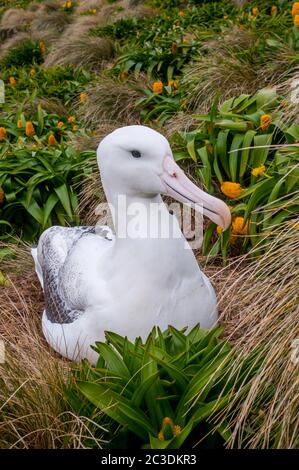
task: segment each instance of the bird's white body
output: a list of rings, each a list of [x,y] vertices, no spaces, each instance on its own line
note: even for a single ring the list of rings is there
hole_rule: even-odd
[[[118,223],[114,220],[116,234],[109,233],[108,237],[88,231],[81,236],[71,228],[53,227],[44,232],[41,237],[36,251],[33,250],[37,272],[48,297],[48,310],[55,304],[50,316],[46,306],[42,322],[44,334],[49,344],[62,355],[77,361],[84,357],[95,363],[96,353],[89,347],[97,341],[104,340],[104,331],[112,331],[133,340],[140,335],[144,340],[155,325],[165,330],[169,324],[178,328],[191,327],[199,323],[205,328],[212,327],[217,321],[217,304],[214,291],[209,281],[201,271],[191,249],[186,248],[186,242],[175,217],[169,213],[161,198],[159,190],[145,195],[137,191],[131,192],[127,190],[127,204],[141,202],[146,209],[151,204],[159,205],[162,222],[172,225],[172,237],[120,237]],[[103,183],[108,199],[115,204],[117,191],[109,181],[112,174],[105,168],[102,175]],[[142,226],[146,221],[140,218],[138,229],[142,234]],[[156,133],[161,138],[167,151],[166,139]],[[47,264],[50,258],[54,264],[51,268]],[[45,277],[52,289],[45,287]],[[58,311],[60,307],[62,311],[62,320]],[[72,317],[72,311],[78,312]],[[141,126],[131,126],[145,129]],[[122,174],[121,182],[125,180]]]

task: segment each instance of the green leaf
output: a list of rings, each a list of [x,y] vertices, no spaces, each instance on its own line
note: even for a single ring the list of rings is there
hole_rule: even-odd
[[[250,150],[251,143],[256,133],[256,132],[252,130],[248,130],[250,131],[247,131],[244,137],[242,145],[243,148],[241,153],[240,168],[239,175],[241,179],[244,175],[245,171],[246,171],[249,158]]]
[[[230,148],[229,159],[229,166],[231,179],[234,183],[235,182],[237,177],[237,173],[239,157],[239,150],[241,147],[243,143],[244,135],[242,134],[235,134]]]

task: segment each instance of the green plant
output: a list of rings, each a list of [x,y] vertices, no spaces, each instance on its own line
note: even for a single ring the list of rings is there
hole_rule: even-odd
[[[113,429],[117,434],[114,445],[128,443],[134,438],[134,446],[138,445],[148,448],[179,448],[184,445],[190,445],[205,438],[211,428],[210,422],[214,414],[222,409],[227,402],[231,391],[229,387],[220,395],[226,368],[232,359],[229,346],[226,341],[219,339],[221,328],[205,331],[196,326],[188,334],[170,327],[163,333],[155,327],[144,344],[139,337],[134,343],[112,332],[106,332],[106,342],[97,342],[94,348],[99,355],[96,367],[92,368],[87,361],[73,370],[76,387],[72,381],[67,390],[74,408],[82,411],[82,394],[92,405],[89,411],[98,409],[112,420]],[[210,445],[222,445],[230,434],[225,423],[215,429]],[[190,404],[196,395],[198,399],[191,409]]]
[[[199,164],[198,175],[207,190],[212,193],[219,188],[228,199],[233,217],[232,228],[219,236],[215,235],[215,225],[211,223],[205,232],[203,244],[203,253],[212,256],[221,251],[225,258],[228,250],[237,237],[241,243],[239,249],[244,250],[258,242],[262,232],[293,216],[298,209],[298,197],[295,192],[299,186],[298,163],[299,149],[296,143],[299,139],[299,126],[281,123],[280,114],[285,101],[276,94],[275,89],[263,89],[253,96],[241,95],[224,102],[219,109],[214,105],[208,115],[196,116],[202,123],[198,130],[186,135],[188,155]],[[218,179],[218,186],[214,184]]]
[[[33,64],[41,64],[43,61],[43,57],[40,46],[38,41],[34,41],[30,39],[28,39],[23,42],[8,51],[8,52],[1,61],[2,67],[18,67]]]
[[[40,148],[20,148],[14,147],[0,159],[0,186],[4,194],[4,199],[0,209],[1,230],[3,235],[10,227],[10,233],[19,234],[26,240],[31,240],[56,221],[61,225],[68,223],[79,223],[77,192],[81,178],[89,175],[91,170],[88,163],[94,156],[94,152],[79,152],[71,147],[61,144],[52,149]]]

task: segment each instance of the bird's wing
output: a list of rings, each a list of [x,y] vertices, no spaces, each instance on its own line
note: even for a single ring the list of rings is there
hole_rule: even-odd
[[[45,303],[45,309],[47,317],[52,323],[71,323],[85,312],[78,305],[78,309],[69,306],[62,292],[61,286],[60,271],[64,264],[70,252],[80,239],[96,233],[107,240],[112,240],[113,236],[112,231],[107,227],[88,227],[86,226],[70,228],[55,226],[46,230],[41,236],[37,248],[32,250],[32,254],[35,261],[36,271],[44,291]]]

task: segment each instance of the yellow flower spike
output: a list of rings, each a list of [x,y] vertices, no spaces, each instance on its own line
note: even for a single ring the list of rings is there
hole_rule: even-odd
[[[248,223],[244,223],[244,217],[240,216],[236,216],[232,221],[232,234],[237,235],[247,235],[248,233]]]
[[[297,27],[299,27],[299,14],[298,14],[294,16],[294,25]]]
[[[17,82],[16,81],[15,77],[11,76],[9,78],[9,83],[11,86],[15,86]]]
[[[268,130],[269,127],[272,122],[272,116],[268,114],[265,114],[260,117],[260,128],[264,131]]]
[[[294,2],[294,4],[292,6],[292,16],[295,16],[299,14],[299,2]]]
[[[5,140],[7,136],[7,132],[5,128],[4,127],[0,127],[0,141],[1,141]]]
[[[171,52],[173,55],[177,53],[177,43],[175,42],[174,41],[171,45]]]
[[[17,128],[20,129],[23,127],[23,124],[21,119],[20,118],[17,122]]]
[[[253,7],[255,8],[252,8],[252,14],[254,18],[256,18],[259,12],[258,8],[257,7]]]
[[[39,44],[40,51],[42,55],[45,55],[46,53],[46,47],[44,42],[42,41],[40,41]]]
[[[57,145],[57,141],[54,135],[55,134],[50,134],[50,136],[48,138],[48,145],[53,146],[53,145]]]
[[[223,230],[221,226],[217,225],[216,230],[216,231],[219,237],[220,236],[221,236]]]
[[[5,194],[3,189],[0,187],[0,205],[3,204],[5,198]]]
[[[157,436],[160,441],[164,441],[165,439],[164,435],[162,431],[161,430],[158,434],[158,436]]]
[[[226,181],[221,184],[221,192],[228,197],[233,199],[234,198],[240,196],[243,191],[243,189],[240,184],[241,183],[238,183]]]
[[[61,121],[59,121],[57,125],[57,126],[60,130],[64,125],[65,124]]]
[[[271,8],[271,16],[276,16],[278,12],[278,9],[276,5],[273,5]]]
[[[68,122],[72,124],[75,123],[76,119],[76,117],[72,115],[68,117]]]
[[[128,72],[123,71],[123,73],[122,71],[119,75],[119,78],[121,81],[125,81],[128,77],[129,76]]]
[[[174,426],[173,420],[169,417],[166,417],[163,419],[162,426],[163,427],[168,424],[172,427]]]
[[[25,129],[25,133],[27,137],[33,137],[31,136],[35,135],[35,129],[31,121],[27,121],[26,124]]]
[[[157,81],[153,83],[152,88],[153,92],[157,94],[162,94],[163,90],[163,83],[161,81]]]
[[[87,98],[87,96],[88,96],[86,92],[82,92],[81,94],[80,92],[80,103],[84,104],[86,102]]]
[[[263,175],[265,173],[266,169],[265,165],[261,165],[260,167],[253,168],[251,172],[252,175],[256,177],[259,176]]]
[[[175,425],[173,429],[173,435],[176,436],[177,436],[181,433],[182,429],[179,425]]]

